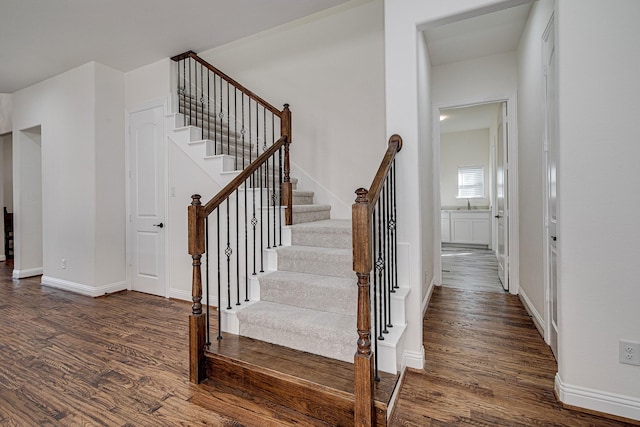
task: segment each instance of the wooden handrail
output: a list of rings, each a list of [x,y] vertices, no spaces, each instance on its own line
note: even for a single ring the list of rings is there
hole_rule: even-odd
[[[285,134],[273,144],[220,191],[208,202],[204,206],[203,213],[205,217],[209,215],[247,180],[250,176],[283,146],[288,144],[288,138]]]
[[[198,56],[195,52],[191,51],[186,52],[172,57],[170,59],[176,62],[189,58],[193,59],[234,86],[247,96],[260,104],[275,115],[281,118],[281,112],[280,110],[263,99],[226,74]]]
[[[354,425],[359,426],[371,427],[374,423],[374,403],[373,399],[374,375],[374,356],[371,346],[371,322],[370,273],[373,267],[373,246],[372,242],[373,212],[396,155],[402,149],[402,138],[395,133],[389,140],[388,147],[380,166],[377,171],[369,190],[362,188],[356,190],[357,198],[352,207],[353,265],[353,269],[358,279],[357,331],[358,335],[357,348],[354,358],[354,392],[355,396],[354,413]]]

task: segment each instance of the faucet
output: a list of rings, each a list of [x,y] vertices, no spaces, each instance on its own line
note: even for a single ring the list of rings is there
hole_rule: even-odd
[[[471,207],[469,199],[467,197],[467,210],[471,210]]]

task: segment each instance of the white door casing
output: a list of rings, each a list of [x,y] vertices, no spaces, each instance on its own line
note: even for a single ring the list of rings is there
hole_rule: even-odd
[[[507,109],[506,102],[503,102],[500,109],[499,119],[497,129],[496,180],[496,206],[495,225],[497,232],[497,243],[495,252],[498,263],[498,275],[504,289],[509,291],[509,222],[508,177],[509,173],[508,166],[508,132]]]
[[[133,112],[129,116],[129,207],[129,255],[131,286],[132,290],[167,297],[165,252],[166,238],[165,161],[164,136],[164,106],[157,105],[152,107]]]
[[[545,310],[545,328],[547,332],[545,338],[556,358],[558,349],[558,301],[557,260],[558,256],[557,243],[557,169],[558,165],[557,100],[557,78],[556,57],[554,33],[554,19],[553,14],[543,35],[543,45],[545,112],[545,138],[544,142],[545,160],[545,223],[546,227],[544,239],[546,249],[545,264],[546,305]]]

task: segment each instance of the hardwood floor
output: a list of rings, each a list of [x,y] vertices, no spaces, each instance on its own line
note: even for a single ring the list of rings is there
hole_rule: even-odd
[[[124,292],[95,299],[41,286],[38,278],[11,281],[11,267],[0,261],[0,426],[237,426],[327,426],[323,423],[254,396],[239,394],[229,387],[206,384],[196,386],[188,382],[187,323],[189,304],[134,292]],[[435,292],[424,325],[424,339],[428,363],[426,372],[408,371],[391,425],[426,426],[467,425],[472,426],[522,426],[535,425],[612,427],[624,424],[561,409],[551,393],[555,363],[515,296],[493,295],[488,298],[453,289],[438,288]]]
[[[557,367],[551,352],[538,333],[517,296],[441,287],[434,290],[423,324],[423,339],[427,364],[424,372],[410,371],[406,373],[392,425],[433,427],[440,426],[564,426],[571,427],[596,426],[605,427],[624,426],[628,424],[564,409],[557,403],[552,390]]]
[[[498,278],[498,266],[495,254],[492,250],[474,247],[466,247],[443,244],[442,249],[442,286],[454,288],[488,292],[505,293]]]

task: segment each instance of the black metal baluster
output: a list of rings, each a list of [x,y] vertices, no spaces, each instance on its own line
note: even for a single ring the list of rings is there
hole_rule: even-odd
[[[279,190],[276,187],[276,180],[275,171],[276,167],[275,162],[275,154],[272,158],[272,172],[271,170],[272,178],[272,194],[273,216],[273,247],[276,247],[277,222],[276,217],[277,203],[277,196],[276,192]],[[271,118],[272,136],[271,143],[272,145],[275,141],[274,116],[271,112]]]
[[[227,309],[231,309],[231,264],[231,260],[232,250],[230,244],[230,211],[229,200],[227,197],[226,201],[227,211],[227,228],[226,226],[227,234],[227,245],[225,250],[225,254],[227,258]]]
[[[238,152],[238,137],[237,124],[238,120],[237,109],[237,88],[234,87],[234,138],[235,144],[234,142],[235,152],[235,160],[234,160],[236,167],[235,169],[238,170],[238,157],[239,159]],[[240,169],[244,169],[244,164]]]
[[[248,254],[249,250],[248,245],[248,226],[247,201],[248,185],[250,178],[248,178],[244,183],[244,250],[245,258],[244,262],[245,272],[245,302],[249,301],[248,295],[249,293],[248,289],[249,285],[248,270]]]
[[[255,189],[256,189],[255,183],[256,185],[257,180],[255,176],[256,172],[252,173],[252,179],[254,183],[252,186],[252,209],[253,209],[251,222],[253,231],[253,275],[256,275],[256,245],[257,241],[256,236],[256,228],[257,224],[256,211]]]
[[[399,288],[398,281],[397,255],[397,226],[396,203],[396,186],[395,163],[395,157],[392,162],[391,169],[391,175],[393,183],[392,185],[393,191],[392,203],[393,205],[393,237],[394,257],[393,261],[394,267],[394,288]]]
[[[378,324],[377,317],[378,312],[377,308],[378,306],[377,293],[378,275],[376,274],[377,266],[374,262],[373,283],[373,321],[374,361],[374,377],[375,381],[380,381],[378,374]],[[376,226],[375,228],[376,220],[376,207],[374,207],[372,214],[372,244],[373,250],[371,252],[375,254],[377,243]]]
[[[191,69],[191,64],[192,60],[190,58],[189,60],[189,119],[188,121],[189,125],[192,125],[192,87],[191,80],[192,76]]]
[[[245,157],[245,136],[246,132],[245,123],[245,96],[243,93],[241,97],[242,101],[242,106],[241,104],[242,114],[241,132],[242,140],[242,169],[246,168],[247,165]]]
[[[205,255],[206,253],[205,262],[205,282],[206,294],[205,298],[206,302],[206,344],[208,347],[211,343],[210,338],[210,304],[209,297],[210,299],[209,290],[209,254],[210,256],[209,247],[209,234],[208,215],[205,219]]]
[[[239,240],[240,236],[239,223],[239,194],[237,188],[235,192],[236,198],[236,282],[237,300],[236,304],[237,306],[241,305],[240,300],[240,251]]]
[[[186,126],[186,119],[187,121],[186,114],[186,87],[187,83],[186,76],[186,59],[182,60],[183,66],[183,78],[182,97],[183,101],[182,106],[183,122],[183,126],[187,127]]]
[[[221,303],[222,305],[221,296],[221,262],[220,258],[221,254],[220,247],[220,212],[219,207],[216,210],[217,234],[216,232],[217,240],[217,244],[216,248],[217,254],[217,293],[218,301],[217,305],[218,317],[218,333],[217,340],[222,340],[221,329],[221,324],[222,326],[221,317]]]
[[[194,100],[195,104],[195,126],[198,127],[198,105],[200,101],[200,99],[198,96],[198,64],[197,62],[194,66],[195,86],[196,86],[195,95],[196,95]],[[202,134],[203,130],[201,132],[201,137],[203,136]]]
[[[267,225],[266,223],[267,235],[267,249],[271,249],[271,237],[269,220],[270,218],[270,203],[271,195],[269,187],[269,179],[268,175],[269,171],[269,159],[266,159],[265,168],[264,181],[266,185],[266,203],[267,207],[266,216]]]
[[[383,331],[383,299],[384,295],[383,288],[383,279],[384,261],[382,257],[383,237],[381,230],[382,226],[383,215],[382,213],[380,199],[376,205],[377,217],[377,229],[376,236],[378,245],[377,246],[377,250],[378,256],[376,262],[376,268],[378,276],[378,284],[379,304],[377,308],[379,325],[378,328],[378,340],[384,340]]]
[[[227,155],[231,155],[230,144],[230,92],[229,94],[230,88],[230,84],[228,81],[227,83],[226,97],[227,101],[227,115],[226,113],[227,119],[227,142],[226,140],[227,149],[226,153]]]
[[[385,223],[386,243],[385,251],[386,277],[387,308],[386,319],[386,327],[389,328],[393,327],[391,319],[392,306],[391,299],[391,293],[395,293],[392,281],[392,268],[391,263],[392,259],[391,254],[392,250],[391,227],[391,205],[390,201],[391,195],[391,183],[388,175],[385,184],[385,207],[386,213],[385,215],[386,219]]]
[[[210,74],[211,74],[209,70],[207,70],[207,96],[206,94],[207,108],[206,112],[207,114],[207,140],[210,140],[211,133],[210,118],[211,107],[210,102]]]
[[[219,115],[220,123],[220,139],[219,137],[220,151],[219,149],[220,154],[224,154],[223,137],[223,120],[224,116],[223,107],[223,84],[222,79],[219,75],[218,78],[220,83],[219,87],[220,109]]]
[[[382,290],[381,288],[383,301],[381,317],[383,328],[382,333],[388,334],[387,326],[388,322],[387,313],[389,302],[387,288],[388,290],[388,276],[386,270],[387,259],[386,255],[387,243],[387,225],[388,217],[387,219],[386,197],[387,189],[383,184],[382,193],[379,202],[381,211],[382,229],[380,230],[381,234],[381,261],[383,268],[381,272],[382,274]]]
[[[279,192],[279,208],[278,212],[279,226],[279,246],[282,246],[282,206],[283,202],[282,198],[283,168],[282,161],[283,151],[281,147],[279,150],[279,174],[278,172],[279,180],[279,186],[278,184]]]

